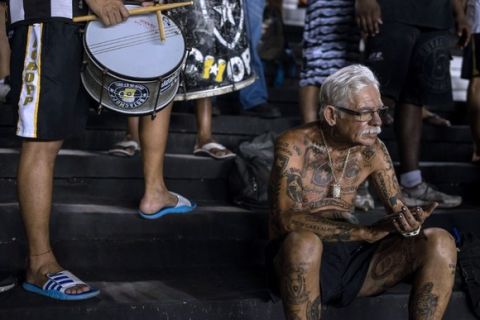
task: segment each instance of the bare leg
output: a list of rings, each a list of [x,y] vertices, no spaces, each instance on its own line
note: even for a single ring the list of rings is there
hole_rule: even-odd
[[[275,259],[275,265],[280,281],[281,294],[287,320],[299,320],[304,319],[315,320],[319,320],[321,316],[320,281],[319,279],[321,259],[323,248],[322,242],[314,233],[308,232],[291,232],[283,242],[282,249]]]
[[[197,142],[200,146],[212,141],[212,104],[210,98],[204,98],[196,100],[196,112],[197,134],[197,139],[196,137]]]
[[[141,117],[139,126],[140,132],[141,151],[143,159],[143,166],[145,189],[144,195],[140,202],[139,209],[143,212],[148,214],[156,212],[162,208],[168,206],[174,206],[177,202],[176,197],[169,193],[164,181],[164,159],[168,135],[169,123],[172,103],[158,113],[155,119],[152,120],[151,116],[147,116]]]
[[[201,147],[210,142],[214,142],[212,135],[212,103],[211,98],[204,98],[196,100],[196,120],[197,126],[196,147]],[[221,157],[232,153],[229,149],[212,148],[208,151],[218,157]]]
[[[400,158],[401,170],[402,173],[419,169],[419,159],[422,130],[422,107],[410,104],[402,104],[396,108],[395,126]]]
[[[386,289],[393,286],[409,275],[413,275],[413,284],[409,304],[410,319],[434,320],[442,318],[449,301],[453,287],[456,261],[456,249],[454,241],[448,232],[442,229],[433,228],[424,230],[424,235],[412,238],[401,238],[400,236],[384,240],[372,259],[367,276],[358,296],[367,296],[380,293]]]
[[[10,48],[6,31],[6,4],[0,4],[0,80],[10,75]]]
[[[480,161],[480,78],[475,77],[470,80],[467,93],[467,105],[469,110],[470,116],[470,122],[472,135],[474,143],[474,154],[472,160],[476,161]]]
[[[299,101],[300,105],[299,106],[302,119],[303,123],[306,123],[316,121],[318,117],[319,101],[319,94],[320,88],[316,86],[306,86],[304,87],[300,87],[299,94]]]
[[[139,117],[128,117],[128,125],[127,138],[128,138],[137,142],[139,142],[140,138],[139,137]]]
[[[26,276],[26,281],[41,287],[47,281],[46,274],[64,270],[58,263],[52,251],[50,243],[49,225],[51,212],[54,168],[55,160],[63,141],[50,141],[46,142],[36,141],[23,141],[18,168],[17,181],[19,203],[27,237],[29,254]],[[67,290],[66,293],[72,294],[84,292],[89,290],[88,286],[81,285]]]

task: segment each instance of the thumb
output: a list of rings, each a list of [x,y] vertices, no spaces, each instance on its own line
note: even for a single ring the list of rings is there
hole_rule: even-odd
[[[431,203],[426,207],[424,211],[428,213],[430,215],[435,209],[438,205],[438,202],[434,202],[432,203]]]

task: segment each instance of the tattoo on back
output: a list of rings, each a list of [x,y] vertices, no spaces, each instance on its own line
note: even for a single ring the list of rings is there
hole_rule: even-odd
[[[427,320],[434,319],[434,315],[438,304],[438,297],[432,293],[433,286],[433,282],[428,282],[421,287],[417,289],[412,299],[411,312],[413,316],[412,318],[415,319]]]

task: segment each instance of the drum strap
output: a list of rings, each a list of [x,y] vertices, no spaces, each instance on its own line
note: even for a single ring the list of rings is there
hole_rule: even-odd
[[[100,114],[102,111],[103,105],[102,105],[104,89],[106,78],[107,73],[108,75],[108,68],[107,70],[106,68],[102,70],[102,79],[100,88],[99,101],[99,105],[97,109],[97,113]]]
[[[152,120],[155,119],[156,115],[156,106],[158,105],[159,99],[161,93],[161,89],[163,81],[163,77],[159,77],[158,79],[157,86],[157,92],[155,104],[153,105],[151,117],[152,117]]]

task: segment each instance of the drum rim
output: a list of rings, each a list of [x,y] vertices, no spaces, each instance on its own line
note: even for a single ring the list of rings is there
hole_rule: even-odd
[[[110,106],[104,103],[102,103],[101,102],[102,107],[106,108],[111,111],[119,113],[123,115],[130,116],[141,116],[148,115],[154,113],[160,112],[161,111],[174,101],[177,92],[180,85],[180,81],[179,80],[177,80],[173,92],[174,92],[172,95],[164,105],[160,108],[155,107],[151,110],[143,112],[134,113],[122,111],[119,107],[118,109]],[[95,98],[96,95],[92,94],[91,90],[90,89],[85,83],[86,82],[85,77],[86,76],[83,71],[80,75],[83,86],[86,92],[91,96],[93,100],[97,101],[97,103],[101,103]],[[102,90],[104,89],[103,87]],[[177,78],[178,79],[178,75]]]
[[[150,77],[146,78],[138,77],[124,78],[128,76],[125,75],[106,68],[97,60],[91,52],[86,42],[86,36],[87,30],[90,25],[90,21],[85,27],[83,41],[84,52],[88,57],[91,62],[100,70],[107,70],[106,73],[117,79],[126,81],[135,82],[144,82],[142,83],[150,82],[154,82],[160,79],[164,79],[168,77],[177,71],[184,63],[187,51],[186,40],[183,34],[183,31],[181,30],[177,21],[166,15],[163,16],[167,18],[173,22],[180,32],[183,41],[184,47],[183,53],[181,58],[178,64],[169,71],[162,76],[156,77]],[[141,6],[129,4],[128,6],[137,7],[141,7]],[[88,61],[85,62],[88,63]]]

